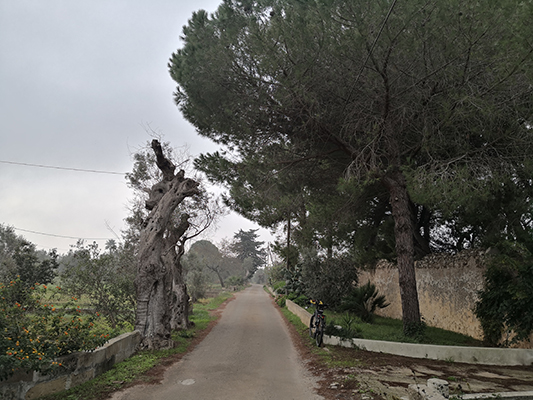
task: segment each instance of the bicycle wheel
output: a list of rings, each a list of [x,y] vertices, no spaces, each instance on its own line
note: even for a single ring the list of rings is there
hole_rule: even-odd
[[[312,315],[310,320],[309,327],[309,334],[311,338],[315,338],[316,332],[315,315]]]
[[[319,318],[318,325],[315,334],[316,345],[319,347],[321,346],[323,342],[323,338],[325,327],[325,317],[321,317],[323,318]]]

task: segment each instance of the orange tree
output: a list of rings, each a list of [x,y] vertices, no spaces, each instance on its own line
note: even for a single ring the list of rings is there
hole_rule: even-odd
[[[58,357],[78,351],[91,351],[106,342],[109,335],[94,333],[94,322],[97,315],[82,315],[80,307],[76,305],[77,299],[73,298],[66,304],[56,307],[52,302],[55,293],[62,290],[58,287],[49,289],[46,285],[37,283],[29,289],[25,288],[22,281],[18,278],[5,284],[0,282],[0,380],[5,380],[19,370],[36,371],[47,373],[60,369],[62,365]]]

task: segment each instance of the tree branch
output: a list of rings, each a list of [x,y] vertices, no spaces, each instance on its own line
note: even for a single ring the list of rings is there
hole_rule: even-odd
[[[161,145],[159,141],[154,138],[151,143],[151,146],[156,156],[156,162],[158,167],[162,172],[165,180],[172,181],[174,177],[174,172],[176,168],[172,162],[164,156]]]

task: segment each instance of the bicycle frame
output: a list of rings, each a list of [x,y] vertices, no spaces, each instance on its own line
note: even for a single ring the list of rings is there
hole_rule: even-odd
[[[324,309],[326,308],[326,304],[316,301],[311,300],[311,304],[315,305],[315,310],[312,316],[310,321],[309,330],[310,336],[316,340],[317,346],[321,346],[325,328],[326,323],[325,320]]]

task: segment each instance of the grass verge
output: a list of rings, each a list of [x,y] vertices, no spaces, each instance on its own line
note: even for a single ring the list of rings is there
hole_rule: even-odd
[[[303,324],[299,318],[285,307],[280,307],[280,309],[285,318],[293,325],[300,336],[304,345],[314,356],[318,357],[319,362],[323,364],[328,368],[331,368],[339,366],[339,362],[336,356],[335,349],[318,348],[315,343],[315,340],[309,336],[309,329],[307,325]],[[356,358],[347,363],[343,363],[342,366],[346,367],[353,366],[358,366],[361,364]]]
[[[395,319],[376,316],[373,323],[363,323],[359,318],[351,317],[352,321],[349,328],[356,333],[354,337],[364,339],[390,341],[394,342],[457,346],[474,346],[478,347],[482,346],[482,342],[469,336],[439,328],[426,326],[422,335],[415,337],[408,337],[403,334],[403,321]],[[328,324],[337,325],[345,328],[349,319],[346,314],[326,312]]]
[[[373,340],[383,340],[401,342],[438,344],[439,345],[474,346],[478,346],[482,343],[468,336],[437,328],[427,327],[422,337],[416,338],[406,337],[403,333],[403,325],[401,320],[396,320],[388,318],[376,317],[374,324],[362,323],[360,320],[356,320],[352,327],[356,326],[358,333],[357,337]],[[360,367],[364,366],[365,362],[361,357],[354,356],[359,353],[357,349],[350,349],[334,346],[318,348],[313,340],[309,335],[308,326],[285,307],[279,307],[285,318],[295,327],[305,346],[316,357],[318,362],[327,368],[341,368]],[[327,317],[331,324],[344,325],[346,316],[343,314],[334,313],[331,311],[327,311]]]
[[[63,392],[43,397],[40,400],[98,400],[104,398],[110,393],[124,388],[136,382],[150,382],[158,379],[152,372],[156,367],[168,365],[176,361],[187,352],[198,337],[206,332],[211,323],[218,318],[213,312],[234,295],[224,291],[216,297],[202,300],[194,305],[194,310],[190,318],[195,325],[190,329],[173,333],[173,338],[177,344],[175,348],[164,350],[139,352],[123,362],[115,365],[110,370],[90,381]]]

